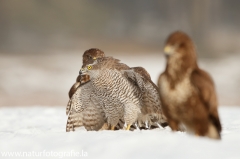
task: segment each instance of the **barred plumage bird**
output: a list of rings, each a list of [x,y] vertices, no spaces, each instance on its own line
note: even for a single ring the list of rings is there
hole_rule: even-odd
[[[82,120],[88,118],[86,117],[91,116],[93,115],[91,111],[87,111],[90,110],[93,106],[95,106],[93,102],[89,107],[89,103],[83,103],[86,101],[81,101],[82,106],[88,110],[83,112],[81,112],[75,107],[79,106],[79,101],[82,97],[80,96],[81,92],[85,92],[88,91],[89,84],[86,83],[90,80],[90,79],[88,75],[79,75],[76,80],[74,84],[70,89],[69,93],[69,98],[70,98],[66,108],[66,113],[68,116],[67,124],[66,127],[66,131],[74,131],[75,128],[83,126],[88,130],[99,130],[98,126],[93,127],[93,126],[89,128],[85,121],[85,126]],[[104,52],[99,49],[95,48],[91,48],[93,49],[86,50],[83,55],[83,66],[93,62],[96,58],[104,57]],[[83,97],[85,97],[85,94],[83,94]],[[100,126],[102,121],[100,120]],[[95,103],[97,107],[97,105],[99,104]],[[97,122],[96,125],[99,125]]]
[[[109,126],[110,124],[113,131],[115,127],[121,118],[128,124],[127,130],[129,130],[131,125],[135,122],[140,112],[140,102],[138,96],[134,93],[136,88],[132,86],[128,80],[123,76],[121,72],[117,70],[112,67],[112,60],[109,59],[99,62],[96,60],[95,64],[91,64],[86,66],[81,69],[81,73],[86,73],[90,75],[92,86],[94,90],[95,96],[99,99],[99,103],[102,107],[105,113]]]
[[[152,82],[149,74],[144,68],[140,67],[135,67],[131,68],[124,64],[119,62],[119,60],[111,58],[104,58],[97,61],[101,63],[104,61],[108,63],[108,67],[113,68],[119,70],[117,71],[125,70],[125,72],[121,72],[128,81],[138,89],[142,91],[140,91],[141,96],[139,97],[142,105],[146,105],[145,107],[141,106],[141,113],[138,117],[137,126],[141,129],[156,128],[159,124],[163,126],[167,125],[165,117],[162,113],[157,86]],[[80,105],[79,104],[80,97],[82,92],[85,97],[85,91],[77,89],[85,89],[85,87],[88,87],[88,90],[91,90],[91,85],[87,83],[90,79],[89,75],[85,74],[85,75],[82,74],[78,76],[75,84],[71,88],[69,92],[69,97],[70,99],[67,106],[66,111],[68,118],[67,124],[66,131],[74,131],[75,128],[83,126],[88,130],[99,130],[98,126],[93,127],[94,120],[90,122],[91,127],[87,127],[86,120],[84,126],[83,119],[86,119],[86,116],[92,116],[95,110],[92,110],[92,112],[85,111],[81,112],[75,110],[76,105]],[[104,57],[104,52],[98,49],[90,49],[85,51],[83,55],[83,67],[94,62],[97,59]],[[124,119],[120,119],[117,126],[114,130],[122,129],[124,125]],[[95,99],[95,103],[91,103],[89,107],[98,109],[100,104],[100,100],[97,103]],[[89,102],[83,103],[84,99],[81,104],[86,110],[88,108]],[[105,123],[102,129],[109,129],[109,126]],[[132,126],[130,130],[136,129],[136,126]],[[102,121],[101,119],[99,124],[95,122],[96,125],[101,125]],[[148,125],[145,125],[147,121]]]
[[[161,124],[166,123],[164,116],[162,113],[158,91],[157,87],[151,81],[149,75],[145,69],[141,68],[131,68],[126,65],[119,62],[120,61],[111,57],[106,57],[97,59],[94,63],[87,66],[81,69],[82,73],[86,73],[90,76],[94,91],[98,98],[100,100],[108,122],[112,126],[112,130],[116,126],[120,119],[124,120],[127,125],[127,131],[132,124],[138,121],[138,126],[141,123],[149,122],[150,124],[153,122],[158,122]]]

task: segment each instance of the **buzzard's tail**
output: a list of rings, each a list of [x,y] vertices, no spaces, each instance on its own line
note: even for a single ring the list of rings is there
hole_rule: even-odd
[[[208,128],[207,136],[214,139],[221,139],[221,134],[220,134],[222,129],[219,118],[217,117],[219,116],[210,115],[210,122]]]

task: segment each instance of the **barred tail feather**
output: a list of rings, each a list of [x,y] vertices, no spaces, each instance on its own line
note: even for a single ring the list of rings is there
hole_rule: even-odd
[[[66,109],[66,115],[68,115],[71,108],[71,102],[72,104],[71,98],[68,102]]]
[[[66,132],[73,131],[75,131],[75,128],[83,126],[82,117],[83,119],[82,113],[70,112],[70,114],[69,114],[66,126]]]

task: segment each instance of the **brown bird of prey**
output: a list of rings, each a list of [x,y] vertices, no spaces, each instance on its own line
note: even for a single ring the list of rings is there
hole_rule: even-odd
[[[131,125],[137,121],[139,126],[147,121],[150,126],[154,123],[165,124],[166,122],[163,115],[157,86],[149,79],[149,75],[145,69],[131,68],[115,59],[111,57],[106,57],[95,60],[94,64],[87,65],[81,69],[81,73],[85,73],[90,75],[90,81],[89,90],[93,90],[88,93],[82,92],[81,96],[87,96],[87,94],[91,93],[88,98],[82,97],[80,103],[77,101],[76,105],[84,109],[78,109],[83,112],[85,109],[81,101],[87,101],[84,103],[91,103],[91,101],[95,99],[100,107],[90,110],[97,112],[96,109],[104,111],[108,124],[111,125],[112,131],[118,123],[122,118],[127,125],[127,130],[129,130]],[[96,117],[92,115],[91,125],[93,122],[93,120],[98,119],[102,122],[103,117],[100,112]],[[98,127],[101,123],[96,122],[96,126],[90,125],[93,127]]]
[[[192,133],[198,136],[205,136],[216,139],[220,139],[221,126],[220,122],[217,108],[218,106],[214,83],[212,79],[209,74],[198,67],[196,55],[194,45],[192,41],[188,35],[182,32],[178,31],[171,34],[166,41],[164,52],[166,56],[167,62],[165,71],[160,75],[158,82],[160,97],[162,103],[162,107],[163,111],[167,118],[169,125],[173,131],[179,130],[181,124],[186,128],[187,132]]]
[[[72,106],[70,105],[76,105],[80,97],[78,96],[82,91],[86,92],[88,90],[88,86],[87,82],[91,79],[90,78],[88,75],[78,75],[76,81],[70,89],[68,94],[70,98],[66,108],[66,114],[68,115],[68,119],[66,127],[66,130],[67,132],[73,130],[74,132],[75,128],[80,127],[84,125],[83,120],[84,115],[87,116],[92,115],[90,114],[78,113],[76,110],[74,111]],[[96,59],[104,57],[104,52],[99,49],[95,48],[91,48],[93,49],[86,50],[83,55],[83,63],[82,67],[94,62]],[[88,129],[98,129],[99,127],[100,126],[95,123],[92,124],[95,124],[95,127],[88,127]],[[95,104],[91,104],[92,107]],[[91,109],[91,107],[88,108]],[[83,85],[86,84],[87,84],[87,85]]]
[[[89,91],[88,86],[90,84],[86,84],[90,79],[88,75],[79,75],[76,81],[76,82],[71,88],[69,92],[69,96],[70,100],[69,101],[66,109],[66,113],[68,116],[68,118],[66,130],[68,131],[75,130],[75,128],[83,126],[86,128],[86,124],[85,127],[83,121],[84,123],[83,117],[84,119],[84,113],[77,113],[79,112],[73,109],[78,105],[79,100],[83,100],[79,96],[82,92],[86,92],[87,88]],[[149,90],[153,89],[158,91],[158,89],[156,85],[151,81],[151,78],[149,74],[144,68],[140,67],[135,67],[131,68],[125,65],[120,63],[116,63],[115,68],[119,70],[129,70],[129,80],[131,80],[137,87],[138,83],[142,80],[137,79],[133,73],[131,73],[131,70],[140,76],[144,79],[145,83],[149,83]],[[158,127],[157,123],[164,127],[167,126],[166,120],[164,115],[162,114],[161,109],[151,114],[140,117],[137,124],[140,129],[147,129],[148,127],[152,129]],[[83,55],[83,68],[87,65],[92,63],[98,59],[104,57],[104,52],[98,49],[90,49],[86,51],[85,51]],[[150,97],[154,98],[154,96],[148,96],[149,92],[150,91],[144,91],[144,98],[143,102],[151,101],[153,99],[147,99]],[[119,129],[123,128],[124,122],[123,120],[119,120],[119,122],[115,129]],[[96,131],[98,129],[100,124],[94,123],[98,125],[95,126],[91,125],[88,130],[91,130],[93,127]],[[148,119],[150,116],[151,120],[148,120],[148,125],[144,125],[147,117]],[[109,128],[106,123],[102,129],[109,129]],[[135,129],[137,127],[131,126],[131,130]],[[150,110],[143,110],[144,114]],[[95,103],[95,108],[96,107],[100,106],[99,105]],[[94,105],[92,102],[91,106],[93,106]],[[157,116],[153,115],[157,113]],[[87,103],[84,105],[88,105],[88,103]],[[89,124],[94,124],[93,122]],[[83,99],[85,98],[87,97],[83,97]],[[83,103],[84,104],[84,101],[82,101]],[[87,112],[86,110],[85,115]],[[90,115],[89,113],[88,116]]]
[[[95,48],[91,48],[91,49],[85,51],[83,55],[83,63],[82,67],[83,67],[91,63],[98,58],[101,58],[105,56],[104,52],[99,49]],[[86,83],[90,79],[88,75],[78,75],[78,76],[75,83],[74,84],[70,89],[68,95],[69,93],[69,95],[70,100],[72,96],[76,91],[76,90],[81,84]]]

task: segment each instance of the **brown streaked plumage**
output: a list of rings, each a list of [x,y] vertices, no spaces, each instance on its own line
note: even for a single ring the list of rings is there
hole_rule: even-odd
[[[69,92],[69,96],[70,100],[69,101],[66,110],[66,114],[70,116],[69,117],[67,127],[67,131],[73,130],[77,127],[83,126],[85,124],[81,124],[82,120],[80,117],[82,117],[84,113],[75,113],[74,111],[70,112],[71,106],[75,104],[73,103],[72,102],[72,97],[77,90],[77,89],[81,89],[82,85],[90,80],[90,77],[87,75],[79,75],[77,78],[76,82],[71,88]],[[119,70],[119,71],[124,70],[132,70],[137,74],[143,78],[144,82],[150,84],[154,89],[158,91],[157,87],[151,80],[151,78],[149,74],[144,68],[140,67],[135,67],[131,68],[128,66],[122,63],[121,64],[119,60],[116,59],[112,60],[114,61],[107,64],[112,66],[109,67]],[[144,110],[145,117],[145,120],[148,115],[145,114],[151,114],[149,124],[150,128],[158,127],[157,123],[158,124],[162,125],[163,127],[167,126],[166,118],[165,117],[162,113],[161,107],[159,110],[159,106],[158,104],[157,108],[153,108],[152,110]],[[99,62],[101,57],[104,57],[104,53],[101,50],[97,49],[88,49],[83,55],[83,67],[87,65],[88,64],[93,63],[97,58]],[[115,128],[117,130],[123,128],[124,122],[125,121],[120,120],[118,124]],[[147,128],[145,124],[146,123],[142,123],[138,122],[138,126],[142,129],[146,129]],[[145,96],[147,100],[149,94],[153,93],[154,91],[150,92],[145,92]],[[133,79],[127,78],[130,80],[137,86],[137,81],[133,81],[137,79]],[[131,130],[136,129],[133,124],[131,128]],[[153,98],[149,100],[156,100]],[[142,122],[143,120],[144,118],[142,118]],[[101,128],[103,129],[107,128],[105,127],[106,128]],[[106,64],[105,67],[107,66],[108,67]]]
[[[158,89],[156,85],[152,82],[149,73],[145,69],[141,67],[137,67],[131,68],[126,65],[127,64],[120,63],[120,61],[111,57],[106,57],[97,59],[92,65],[86,65],[95,71],[93,72],[99,71],[103,73],[105,70],[109,76],[107,79],[104,75],[104,79],[99,75],[101,79],[93,79],[107,82],[106,81],[110,82],[107,84],[103,84],[98,86],[99,88],[110,92],[115,91],[115,95],[116,97],[116,92],[121,91],[120,87],[128,88],[122,85],[125,83],[117,83],[121,79],[128,83],[129,87],[128,91],[133,92],[135,97],[140,103],[139,108],[140,106],[141,112],[137,119],[137,123],[139,127],[144,127],[147,121],[150,127],[154,124],[161,124],[162,126],[166,126],[166,120],[162,112]],[[111,95],[107,95],[107,96],[99,98],[104,101],[104,100],[108,101],[108,98],[111,98]],[[117,76],[111,77],[107,70],[113,74]],[[94,73],[89,77],[95,76],[96,73]],[[119,114],[118,112],[114,111],[110,113],[115,113]],[[113,87],[115,89],[108,90]],[[117,124],[113,124],[114,128]],[[84,68],[85,72],[88,69]],[[130,97],[125,96],[126,99]],[[111,104],[105,104],[111,106]],[[112,107],[111,112],[114,109]],[[111,120],[107,122],[111,123]],[[112,104],[113,106],[117,104]],[[107,113],[108,114],[111,116],[111,114]],[[116,119],[118,120],[122,118]],[[116,83],[119,84],[115,85]],[[106,117],[109,119],[111,118]]]
[[[94,131],[101,129],[105,122],[105,118],[104,113],[98,102],[98,100],[95,95],[94,91],[92,88],[91,80],[89,82],[82,84],[76,91],[71,98],[71,104],[70,102],[71,109],[68,114],[68,118],[66,127],[66,131],[73,131],[78,127],[84,126],[86,130],[91,131],[96,130]]]
[[[157,116],[158,117],[152,115],[150,120],[148,121],[148,125],[146,126],[145,122],[147,116],[142,116],[142,117],[138,119],[137,125],[139,129],[152,129],[159,128],[159,124],[163,127],[169,126],[164,115],[161,109],[158,108],[154,110],[155,112],[157,109],[157,114],[161,114]],[[139,74],[144,81],[145,83],[149,83],[157,91],[158,91],[158,87],[152,82],[150,75],[143,67],[133,67],[131,68],[125,65],[125,66],[121,68],[117,68],[120,70],[124,68],[126,70],[132,70],[137,74]],[[118,124],[115,128],[116,130],[121,129],[122,129],[124,125],[124,121],[122,120],[120,120]],[[151,114],[153,111],[150,113],[150,111],[144,109],[147,107],[144,107],[141,111],[148,115]],[[134,85],[138,86],[137,80],[132,79],[128,77]],[[130,130],[132,130],[136,129],[136,125],[132,125]],[[142,103],[147,105],[149,105],[148,104],[147,100],[144,101],[147,103]],[[150,93],[146,92],[143,94],[147,95]],[[153,90],[152,92],[154,92]]]
[[[84,67],[89,64],[93,63],[94,61],[95,60],[99,58],[101,58],[105,56],[104,52],[102,50],[95,48],[91,48],[93,49],[86,50],[83,55],[83,63],[82,67]]]
[[[138,87],[144,87],[144,89],[142,91],[142,95],[143,106],[141,110],[144,115],[142,119],[142,123],[140,117],[137,124],[140,129],[152,129],[160,127],[157,125],[159,124],[163,127],[169,126],[166,120],[166,118],[162,111],[161,104],[159,97],[159,90],[157,86],[152,82],[150,74],[142,67],[133,67],[128,70],[132,70],[134,73],[135,78],[138,77],[138,79],[135,79],[131,77],[131,74],[127,75],[130,76],[127,78],[131,79],[134,84]],[[149,114],[151,119],[149,121],[148,119],[149,128],[147,128],[144,124],[144,118],[148,116],[149,118]],[[141,79],[145,86],[140,86],[142,85],[138,82],[141,81]]]
[[[86,66],[88,64],[93,63],[94,60],[98,58],[104,57],[105,56],[104,52],[99,49],[95,48],[91,48],[91,49],[85,51],[83,55],[83,63],[82,67]],[[76,78],[76,83],[74,83],[74,84],[70,89],[68,95],[69,93],[69,98],[71,98],[74,93],[79,86],[84,83],[88,82],[90,78],[89,77],[88,75],[78,75],[77,80]]]
[[[137,120],[138,115],[140,112],[140,102],[137,94],[135,94],[136,88],[128,80],[119,70],[123,70],[126,65],[121,65],[117,59],[112,58],[108,57],[104,57],[96,60],[93,64],[87,65],[81,69],[81,73],[89,74],[91,79],[89,83],[92,83],[92,88],[94,92],[93,96],[97,98],[100,105],[104,111],[107,121],[107,122],[111,127],[112,131],[118,123],[120,119],[124,119],[125,123],[128,125],[127,130],[129,130],[131,125]]]
[[[82,114],[74,112],[70,112],[71,108],[71,105],[75,103],[72,103],[72,97],[77,90],[79,88],[84,84],[88,82],[90,79],[91,78],[87,75],[78,75],[76,81],[70,89],[68,94],[69,96],[69,101],[66,108],[66,114],[69,115],[68,121],[67,122],[67,126],[66,130],[68,131],[73,130],[74,132],[75,128],[82,126],[80,123],[81,123],[80,116],[81,118]],[[98,58],[105,57],[104,52],[99,49],[95,48],[91,48],[91,49],[85,51],[83,55],[83,66],[87,65],[87,64],[91,63]],[[67,127],[69,127],[70,125],[71,129]]]
[[[103,51],[102,51],[99,49],[95,48],[91,48],[91,49],[85,51],[83,55],[83,65],[81,66],[84,66],[88,64],[93,62],[95,59],[100,58],[105,56]],[[66,110],[66,114],[68,114],[70,109],[71,101],[71,99],[74,93],[76,92],[77,88],[81,86],[81,84],[83,84],[89,81],[90,79],[91,78],[87,75],[78,75],[78,76],[75,83],[73,85],[70,89],[68,95],[69,95],[69,99],[70,99],[67,105]]]
[[[213,80],[208,73],[200,69],[197,64],[197,60],[194,45],[192,41],[189,36],[182,32],[178,31],[173,33],[168,37],[164,50],[166,56],[167,62],[166,68],[164,72],[160,75],[158,82],[159,89],[162,106],[164,113],[168,120],[169,125],[173,131],[179,130],[181,124],[183,124],[188,132],[193,133],[199,136],[207,136],[211,138],[220,139],[221,126],[217,110],[218,104]]]
[[[79,75],[76,80],[76,81],[72,87],[70,89],[68,94],[69,96],[69,98],[71,98],[73,94],[74,94],[76,90],[80,85],[85,83],[89,81],[90,79],[91,78],[87,75]]]

